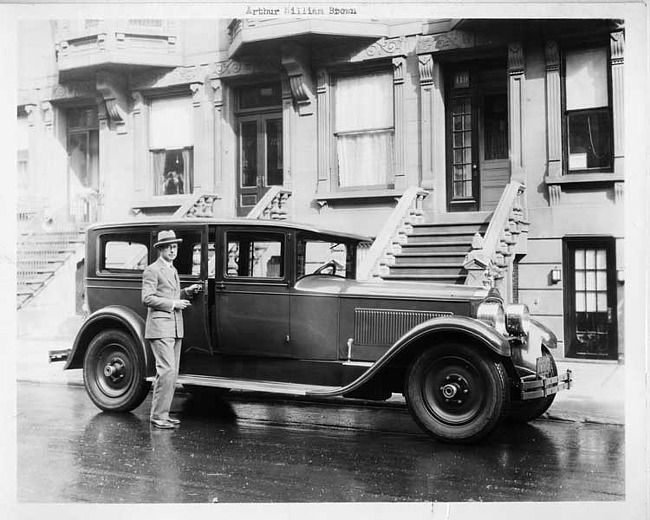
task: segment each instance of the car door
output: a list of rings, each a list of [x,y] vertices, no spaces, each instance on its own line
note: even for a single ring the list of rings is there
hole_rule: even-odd
[[[291,354],[289,323],[289,278],[287,258],[288,236],[285,231],[257,230],[241,226],[223,229],[220,236],[222,257],[215,285],[217,340],[218,352],[222,354],[288,358]]]
[[[211,353],[211,335],[209,319],[207,272],[208,254],[207,225],[200,225],[184,226],[174,226],[175,234],[184,241],[179,244],[178,254],[174,263],[180,279],[181,288],[185,288],[193,284],[199,284],[203,285],[203,290],[191,299],[191,305],[183,311],[184,337],[182,346],[184,358],[194,353]]]

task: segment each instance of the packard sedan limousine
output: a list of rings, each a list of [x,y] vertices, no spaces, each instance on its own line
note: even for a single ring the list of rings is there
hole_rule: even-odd
[[[530,318],[525,304],[505,305],[497,290],[457,285],[392,281],[362,281],[356,279],[358,249],[369,240],[362,236],[318,229],[312,226],[269,220],[184,220],[131,221],[95,225],[86,230],[86,298],[90,312],[69,351],[64,353],[65,369],[83,369],[86,391],[100,410],[125,413],[139,406],[146,397],[155,372],[154,358],[144,335],[146,309],[140,300],[143,269],[156,259],[155,242],[158,231],[172,228],[181,240],[175,264],[183,287],[200,282],[204,289],[184,312],[185,333],[178,381],[190,391],[211,387],[324,397],[329,396],[383,400],[402,393],[415,422],[438,441],[471,443],[489,434],[505,417],[526,422],[542,415],[552,403],[557,392],[570,386],[571,372],[559,373],[551,353],[557,344],[554,333]]]

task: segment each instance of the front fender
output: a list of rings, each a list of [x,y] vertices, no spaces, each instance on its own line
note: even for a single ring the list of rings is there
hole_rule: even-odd
[[[457,337],[464,338],[473,343],[477,344],[478,348],[484,348],[502,357],[510,357],[511,353],[510,346],[508,339],[486,323],[473,318],[461,316],[446,316],[432,319],[422,323],[409,331],[396,341],[385,354],[374,363],[370,368],[354,381],[339,390],[336,394],[343,395],[352,393],[371,380],[401,354],[406,351],[420,340],[428,336],[434,337],[443,334],[453,334]]]
[[[148,376],[155,374],[155,363],[153,354],[148,343],[144,338],[145,322],[138,314],[126,307],[116,305],[105,307],[95,312],[86,318],[75,338],[72,349],[64,369],[83,368],[83,360],[87,347],[95,336],[102,331],[113,328],[123,330],[131,335],[142,350],[144,357]]]

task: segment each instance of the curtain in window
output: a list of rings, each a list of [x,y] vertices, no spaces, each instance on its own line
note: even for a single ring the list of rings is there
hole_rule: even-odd
[[[154,192],[156,195],[160,195],[164,193],[164,180],[165,182],[164,171],[166,153],[163,149],[159,151],[152,152],[152,161],[153,175],[155,184],[154,188]]]
[[[335,126],[337,145],[339,183],[340,187],[353,186],[385,185],[392,182],[393,164],[393,88],[392,73],[388,71],[346,77],[341,77],[337,80],[335,95]]]
[[[183,169],[184,187],[184,193],[191,193],[193,189],[193,170],[191,162],[192,154],[190,149],[182,149]]]

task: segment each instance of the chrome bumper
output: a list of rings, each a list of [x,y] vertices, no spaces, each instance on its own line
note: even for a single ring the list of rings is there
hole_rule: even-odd
[[[520,396],[521,400],[526,400],[542,398],[556,393],[562,390],[571,389],[572,378],[572,374],[571,370],[566,370],[566,372],[553,377],[542,377],[531,380],[523,380],[521,384],[521,392]]]

